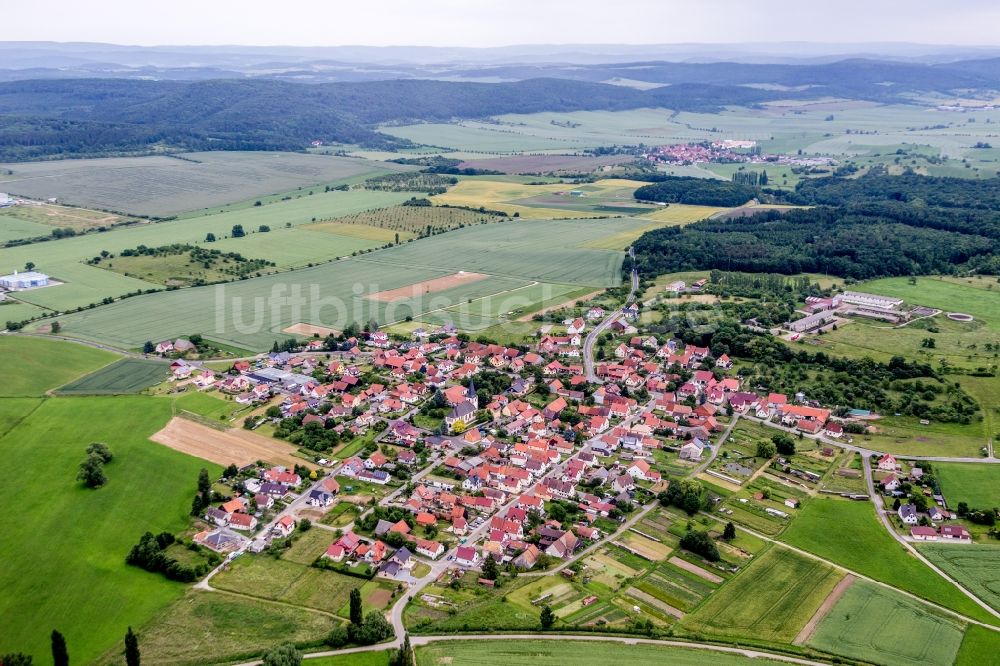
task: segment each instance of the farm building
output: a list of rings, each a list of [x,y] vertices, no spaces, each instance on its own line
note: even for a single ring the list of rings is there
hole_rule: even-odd
[[[834,321],[834,311],[827,310],[803,318],[787,324],[787,328],[793,332],[800,333],[814,330]]]
[[[39,287],[44,287],[49,285],[49,276],[39,272],[31,271],[20,273],[16,271],[12,274],[0,277],[0,288],[8,290],[15,291]]]
[[[902,299],[882,296],[860,292],[847,291],[840,295],[840,301],[847,304],[882,310],[894,310],[904,303]]]

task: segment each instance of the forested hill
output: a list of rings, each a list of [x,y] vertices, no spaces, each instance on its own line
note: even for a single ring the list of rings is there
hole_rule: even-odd
[[[996,217],[968,216],[965,210],[933,209],[918,205],[884,201],[843,206],[792,210],[786,213],[771,212],[730,220],[708,220],[682,227],[668,227],[645,233],[634,245],[637,268],[646,277],[671,272],[714,269],[760,273],[765,272],[789,274],[815,272],[859,279],[892,276],[971,271],[1000,275],[1000,223]]]
[[[141,152],[155,145],[194,149],[277,150],[302,149],[314,140],[386,147],[404,142],[374,131],[377,123],[416,121],[446,121],[456,118],[479,118],[508,113],[531,113],[543,111],[610,110],[659,107],[696,111],[716,111],[729,104],[752,104],[772,98],[777,93],[738,86],[687,84],[642,91],[598,83],[557,79],[536,79],[510,83],[482,83],[402,80],[310,85],[271,80],[223,80],[190,82],[107,79],[25,80],[0,84],[0,160],[21,160],[52,156]]]
[[[921,176],[915,173],[907,173],[897,176],[875,172],[856,179],[830,177],[801,180],[792,194],[780,193],[793,203],[808,205],[841,205],[852,202],[893,200],[946,208],[961,208],[1000,211],[1000,178],[981,179]]]

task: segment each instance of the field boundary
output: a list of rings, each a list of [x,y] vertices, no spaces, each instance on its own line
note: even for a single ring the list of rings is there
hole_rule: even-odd
[[[858,579],[852,574],[847,574],[838,583],[823,602],[812,617],[800,631],[792,642],[793,645],[804,645],[810,640],[819,624],[829,613],[840,599],[853,584]]]

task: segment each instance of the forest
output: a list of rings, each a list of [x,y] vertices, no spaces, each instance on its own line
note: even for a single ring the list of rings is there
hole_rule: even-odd
[[[783,212],[771,211],[753,216],[726,220],[706,220],[683,227],[668,227],[647,232],[634,245],[638,270],[647,277],[664,273],[706,269],[791,275],[806,272],[821,273],[856,279],[924,274],[951,274],[968,271],[995,274],[1000,266],[1000,248],[996,240],[996,228],[964,210],[932,209],[922,206],[897,202],[877,202],[837,207],[821,207]]]
[[[1000,211],[1000,178],[980,179],[924,176],[911,172],[892,177],[881,170],[877,170],[856,179],[829,177],[801,180],[792,193],[782,193],[789,202],[802,205],[843,205],[849,203],[884,201],[897,201],[935,207]],[[1000,218],[990,216],[985,218],[992,227],[995,237],[1000,236]]]
[[[447,122],[455,118],[483,118],[501,114],[662,107],[705,112],[718,111],[726,105],[747,105],[774,98],[773,92],[734,86],[684,84],[645,91],[583,81],[539,78],[507,83],[450,82],[430,80],[392,80],[308,85],[268,79],[182,82],[111,79],[30,80],[0,83],[0,161],[18,161],[55,157],[143,153],[162,146],[182,150],[302,150],[315,140],[388,149],[408,146],[408,141],[377,132],[377,124],[391,122]]]
[[[637,200],[670,204],[675,203],[695,205],[734,207],[745,204],[757,195],[757,190],[748,184],[713,179],[690,177],[663,177],[663,179],[638,188],[634,195]]]

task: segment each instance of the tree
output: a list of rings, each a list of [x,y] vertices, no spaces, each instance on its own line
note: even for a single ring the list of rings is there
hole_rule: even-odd
[[[267,225],[260,225],[258,229],[259,232],[264,233],[270,232],[271,228]]]
[[[756,453],[756,457],[767,458],[772,458],[776,453],[777,449],[773,442],[766,440],[762,440],[757,442]]]
[[[234,238],[240,238],[245,236],[246,232],[241,224],[234,224],[231,230],[231,236]]]
[[[214,233],[210,232],[206,234],[205,242],[211,243],[216,241],[216,237]]]
[[[487,554],[482,566],[482,571],[483,577],[489,580],[496,580],[499,574],[498,566],[495,559],[491,556]]]
[[[53,630],[51,634],[51,648],[54,666],[69,666],[69,657],[65,638],[58,630]]]
[[[96,455],[100,457],[103,463],[107,464],[113,459],[113,455],[105,443],[97,442],[93,442],[86,448],[86,453],[89,455]]]
[[[152,341],[146,341],[143,346],[143,354],[149,354],[154,353],[156,348]]]
[[[784,433],[776,433],[771,439],[777,452],[786,456],[794,455],[795,451],[795,442],[790,436]]]
[[[722,539],[728,542],[736,538],[736,530],[734,525],[732,522],[728,522],[725,527],[723,532]]]
[[[393,629],[382,613],[378,611],[370,611],[364,618],[360,625],[350,625],[349,631],[353,634],[354,641],[362,645],[369,645],[377,643],[389,638],[393,635]]]
[[[411,666],[415,663],[414,656],[408,633],[405,634],[403,644],[394,654],[390,661],[390,666]]]
[[[356,626],[360,626],[363,620],[363,612],[361,595],[359,588],[353,588],[350,594],[350,605],[349,618],[351,623]]]
[[[708,534],[702,531],[690,530],[681,538],[680,546],[684,549],[702,556],[708,561],[715,562],[719,561],[721,557],[717,547]]]
[[[25,263],[25,270],[28,271],[33,271],[36,266],[37,265],[33,262],[29,261]]]
[[[198,492],[202,499],[202,503],[206,507],[211,504],[212,490],[212,486],[207,469],[201,468],[199,472],[198,483]]]
[[[128,627],[125,637],[125,658],[127,666],[140,666],[140,653],[137,635],[136,635],[131,627]]]
[[[264,656],[262,662],[264,666],[300,666],[302,662],[302,656],[292,644],[288,643],[271,648]]]
[[[239,475],[239,471],[238,467],[234,464],[231,464],[224,469],[223,475],[227,478],[233,478]]]
[[[61,329],[61,324],[57,321],[53,321],[51,325],[50,324],[50,329],[51,333],[55,335],[59,333]]]
[[[81,462],[79,471],[77,476],[77,480],[83,481],[88,488],[98,488],[106,484],[108,480],[104,472],[102,459],[99,455],[91,454]]]
[[[547,630],[552,627],[555,621],[555,616],[550,606],[547,604],[543,606],[540,615],[540,622],[543,630]]]
[[[33,666],[33,660],[31,656],[21,653],[9,653],[0,655],[0,665],[5,666]]]

